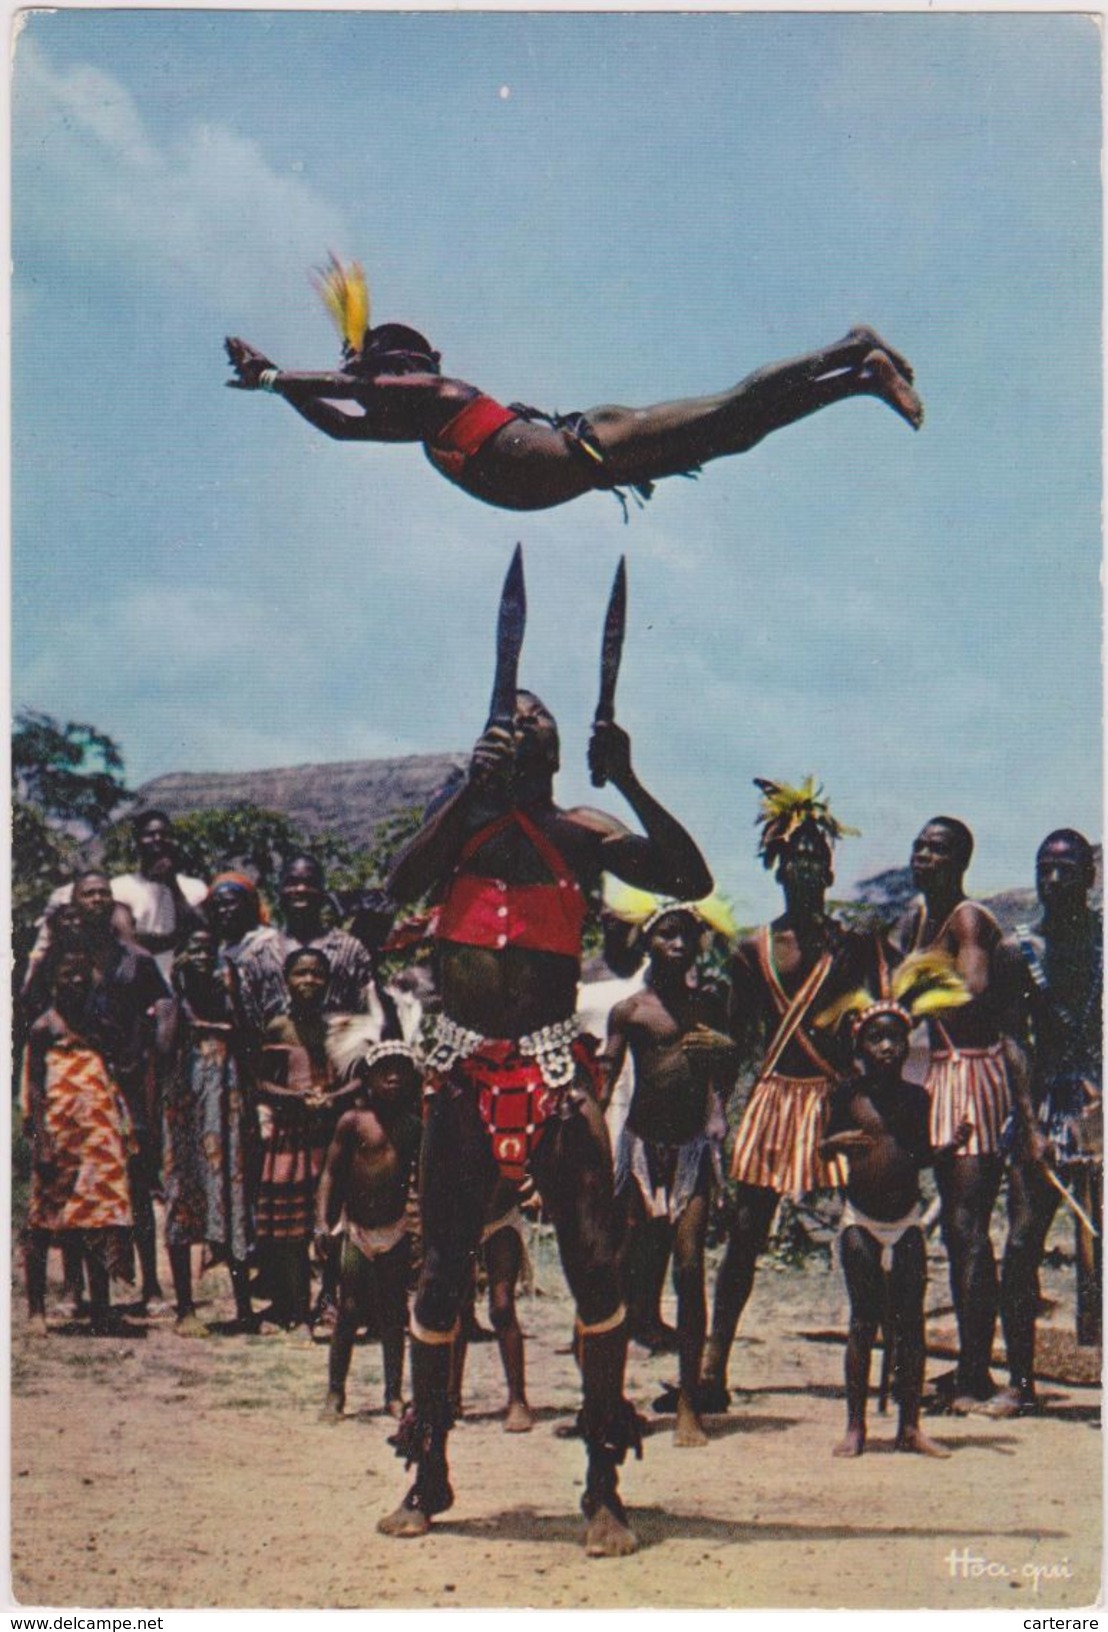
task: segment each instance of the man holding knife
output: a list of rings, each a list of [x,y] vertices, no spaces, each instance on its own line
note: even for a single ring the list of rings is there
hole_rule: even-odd
[[[437,934],[443,1012],[427,1060],[421,1188],[424,1259],[411,1325],[413,1403],[396,1437],[397,1452],[418,1469],[415,1482],[399,1508],[378,1525],[384,1533],[404,1537],[426,1534],[432,1517],[452,1505],[446,1458],[453,1343],[489,1195],[498,1178],[533,1177],[557,1233],[562,1262],[577,1308],[576,1351],[585,1397],[579,1421],[588,1456],[585,1546],[591,1557],[632,1553],[637,1545],[618,1495],[618,1467],[638,1440],[637,1418],[622,1393],[627,1331],[616,1277],[616,1228],[610,1150],[597,1097],[601,1082],[595,1040],[580,1033],[574,1015],[586,903],[606,870],[636,886],[694,900],[711,891],[712,878],[693,840],[640,784],[632,768],[629,739],[611,717],[626,603],[621,562],[605,628],[601,694],[588,755],[595,786],[609,781],[624,795],[645,831],[641,836],[593,808],[560,809],[552,798],[560,748],[555,720],[536,695],[516,687],[525,611],[521,552],[517,549],[504,584],[498,629],[497,670],[489,723],[476,743],[466,780],[428,821],[397,859],[387,888],[401,902],[435,889],[440,903]]]

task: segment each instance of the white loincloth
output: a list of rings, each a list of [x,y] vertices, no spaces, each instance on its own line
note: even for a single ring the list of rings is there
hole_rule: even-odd
[[[908,1231],[914,1228],[922,1230],[922,1212],[918,1203],[901,1219],[894,1221],[876,1221],[867,1216],[851,1202],[846,1200],[839,1226],[839,1234],[852,1227],[861,1229],[870,1235],[881,1247],[881,1269],[887,1273],[893,1269],[893,1257],[896,1246]]]

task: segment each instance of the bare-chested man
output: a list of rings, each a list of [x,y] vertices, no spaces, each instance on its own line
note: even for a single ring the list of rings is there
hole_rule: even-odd
[[[355,1104],[339,1118],[321,1174],[316,1199],[315,1246],[322,1260],[335,1249],[334,1230],[341,1220],[342,1232],[337,1316],[330,1344],[329,1385],[323,1416],[334,1419],[342,1416],[354,1340],[360,1323],[372,1322],[382,1345],[386,1412],[401,1417],[404,1334],[407,1320],[407,1288],[411,1257],[405,1205],[419,1149],[418,1068],[412,1049],[398,1040],[371,1044],[358,1072],[365,1086],[355,1095]]]
[[[628,487],[645,500],[658,478],[694,472],[711,460],[747,451],[772,432],[836,402],[858,395],[876,396],[917,429],[924,416],[909,364],[871,329],[859,327],[825,349],[759,369],[731,389],[710,397],[666,402],[639,410],[609,405],[574,414],[552,415],[514,403],[506,408],[465,381],[441,377],[440,355],[420,333],[400,323],[368,328],[368,297],[360,267],[332,264],[319,281],[344,341],[341,371],[290,374],[239,338],[225,341],[236,388],[276,392],[312,425],[338,440],[422,444],[432,466],[471,495],[498,508],[527,511],[559,506],[591,490]]]
[[[625,1554],[637,1546],[618,1495],[618,1468],[638,1438],[637,1418],[622,1392],[627,1335],[616,1270],[617,1235],[610,1150],[597,1095],[600,1079],[595,1042],[580,1035],[574,1016],[586,898],[605,869],[632,883],[689,900],[708,894],[712,879],[690,835],[646,792],[632,769],[629,738],[612,722],[595,725],[589,752],[591,770],[622,793],[646,831],[640,836],[592,808],[561,810],[552,799],[560,748],[555,720],[536,695],[519,691],[511,720],[490,724],[475,746],[468,775],[399,856],[389,881],[389,895],[403,902],[436,887],[442,895],[437,932],[443,1011],[428,1058],[421,1181],[424,1259],[411,1325],[413,1409],[397,1436],[398,1453],[417,1466],[416,1480],[400,1507],[379,1525],[387,1535],[425,1535],[433,1517],[453,1504],[445,1455],[450,1416],[451,1352],[477,1246],[496,1180],[532,1174],[557,1233],[562,1262],[577,1308],[577,1351],[585,1396],[580,1422],[589,1457],[584,1498],[586,1552],[597,1557]]]
[[[785,913],[740,942],[731,964],[731,1032],[743,1058],[762,1049],[761,1064],[733,1145],[731,1173],[736,1185],[728,1243],[716,1282],[711,1330],[706,1348],[699,1401],[702,1411],[725,1411],[728,1402],[727,1369],[737,1325],[751,1293],[758,1259],[767,1243],[779,1200],[840,1184],[846,1173],[840,1161],[825,1161],[819,1152],[835,1085],[849,1067],[849,1043],[832,1037],[814,1038],[811,1020],[837,994],[876,981],[879,950],[874,936],[846,929],[825,911],[825,895],[833,879],[832,844],[845,831],[811,782],[798,790],[759,781],[763,790],[761,856],[766,867],[774,867],[785,898]]]
[[[1012,1103],[1000,1035],[997,1002],[990,983],[992,957],[1001,939],[999,925],[986,908],[966,897],[962,881],[973,852],[973,835],[963,822],[945,815],[928,821],[912,845],[912,880],[922,894],[897,923],[891,939],[901,955],[933,948],[949,954],[973,1001],[949,1015],[929,1021],[930,1063],[926,1084],[931,1100],[931,1140],[936,1149],[949,1145],[963,1120],[973,1125],[968,1141],[936,1157],[935,1172],[941,1203],[941,1227],[949,1262],[951,1291],[959,1332],[960,1353],[956,1370],[939,1384],[939,1392],[960,1414],[989,1399],[994,1391],[989,1369],[997,1312],[997,1274],[989,1227],[1003,1171],[1001,1137]]]
[[[616,1202],[626,1210],[628,1236],[623,1255],[630,1253],[636,1229],[649,1219],[660,1218],[669,1224],[673,1240],[673,1281],[677,1299],[679,1382],[676,1404],[675,1445],[688,1449],[708,1444],[695,1404],[707,1322],[704,1273],[704,1253],[714,1172],[711,1143],[706,1129],[711,1088],[725,1101],[733,1082],[736,1053],[730,1039],[705,1022],[717,1015],[689,979],[699,953],[704,927],[693,906],[681,905],[658,912],[643,928],[649,964],[643,989],[616,1005],[610,1016],[605,1054],[609,1068],[609,1094],[619,1077],[628,1050],[634,1065],[634,1089],[615,1159]]]
[[[877,1327],[883,1327],[886,1353],[895,1353],[899,1421],[895,1449],[940,1458],[950,1454],[920,1430],[919,1417],[925,1362],[924,1297],[926,1285],[926,1252],[919,1193],[919,1172],[940,1154],[932,1149],[929,1127],[930,1104],[926,1090],[901,1078],[920,999],[935,1013],[962,1005],[969,999],[949,960],[940,968],[934,956],[915,956],[898,968],[887,998],[860,991],[848,997],[846,1012],[854,1011],[853,1037],[862,1075],[846,1079],[835,1095],[821,1153],[829,1159],[845,1155],[848,1173],[839,1251],[852,1310],[844,1367],[848,1418],[846,1435],[832,1453],[837,1457],[860,1457],[865,1447],[870,1362]],[[971,1125],[966,1121],[956,1130],[951,1149],[968,1140]]]
[[[987,1405],[989,1415],[1008,1416],[1037,1409],[1034,1360],[1038,1272],[1048,1232],[1062,1198],[1049,1173],[1060,1173],[1067,1186],[1083,1192],[1080,1200],[1096,1222],[1102,1217],[1103,1126],[1103,991],[1102,918],[1088,904],[1097,866],[1089,840],[1070,828],[1048,834],[1036,856],[1036,884],[1043,915],[1035,931],[1024,925],[998,949],[994,978],[1005,1031],[1022,1050],[1012,1084],[1029,1075],[1029,1092],[1020,1098],[1020,1117],[1008,1180],[1008,1234],[1001,1271],[1000,1309],[1011,1382]],[[1089,1306],[1078,1311],[1090,1328],[1081,1341],[1100,1341],[1101,1237],[1092,1240]]]

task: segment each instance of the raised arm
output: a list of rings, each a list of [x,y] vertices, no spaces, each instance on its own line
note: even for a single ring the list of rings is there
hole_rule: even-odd
[[[606,834],[600,845],[600,863],[603,868],[631,884],[691,901],[701,899],[712,891],[713,878],[696,843],[682,825],[641,785],[632,767],[629,735],[613,722],[596,722],[589,745],[589,770],[612,784],[625,797],[645,831],[644,837],[621,830]]]
[[[492,726],[477,740],[465,780],[402,849],[394,860],[386,885],[387,893],[396,901],[413,901],[427,893],[455,867],[468,834],[509,808],[513,749],[512,732],[500,726]]]
[[[283,397],[304,419],[336,440],[420,441],[425,438],[432,426],[423,422],[428,410],[449,394],[453,384],[433,374],[386,375],[371,379],[341,371],[297,372],[279,369],[270,359],[240,339],[230,336],[224,343],[235,377],[226,383],[233,389],[269,392]],[[350,414],[333,405],[337,401],[354,401],[361,412]]]

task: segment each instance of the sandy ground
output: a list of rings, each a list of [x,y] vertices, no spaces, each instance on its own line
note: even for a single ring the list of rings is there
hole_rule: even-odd
[[[426,1540],[401,1542],[377,1536],[374,1523],[403,1495],[407,1479],[387,1444],[378,1346],[356,1348],[344,1421],[328,1426],[317,1415],[325,1390],[326,1349],[289,1338],[217,1335],[204,1342],[177,1338],[170,1317],[130,1322],[123,1336],[95,1340],[55,1316],[48,1340],[27,1337],[19,1292],[15,1293],[12,1368],[12,1594],[23,1606],[266,1607],[1002,1607],[1030,1611],[1091,1604],[1100,1592],[1102,1446],[1095,1362],[1072,1344],[1072,1273],[1050,1272],[1045,1291],[1057,1295],[1052,1370],[1087,1382],[1046,1382],[1050,1411],[1038,1420],[930,1419],[924,1424],[954,1453],[946,1463],[884,1453],[893,1419],[871,1415],[872,1454],[852,1463],[829,1457],[844,1422],[841,1375],[846,1304],[838,1272],[817,1261],[800,1270],[762,1269],[731,1370],[743,1389],[728,1416],[711,1419],[708,1449],[677,1450],[670,1420],[650,1414],[658,1383],[674,1377],[674,1361],[631,1350],[627,1392],[650,1420],[644,1460],[627,1464],[622,1484],[642,1546],[629,1560],[585,1561],[580,1544],[583,1446],[557,1433],[571,1423],[578,1401],[576,1373],[566,1348],[573,1318],[549,1239],[534,1240],[536,1292],[522,1301],[536,1429],[525,1437],[502,1433],[503,1383],[493,1345],[470,1350],[466,1419],[451,1439],[456,1505]],[[951,1336],[944,1266],[933,1260],[929,1333],[939,1351]],[[231,1316],[225,1274],[215,1270],[200,1284],[201,1312],[215,1321]],[[940,1353],[928,1374],[947,1369]]]

